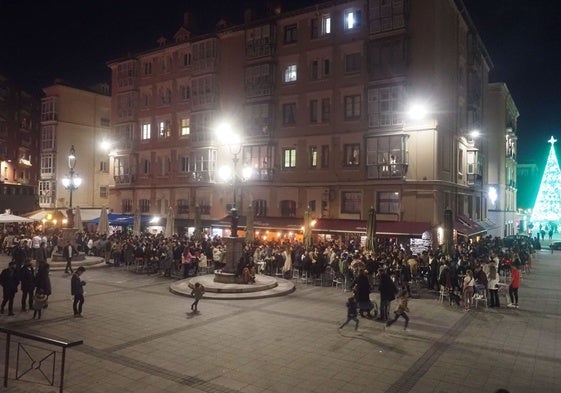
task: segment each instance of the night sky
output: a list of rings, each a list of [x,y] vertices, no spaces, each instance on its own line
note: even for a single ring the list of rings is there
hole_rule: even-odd
[[[109,71],[106,62],[124,55],[156,47],[156,39],[162,35],[170,38],[182,23],[184,11],[191,11],[195,22],[203,32],[206,26],[214,25],[220,16],[225,16],[233,22],[240,22],[245,5],[262,6],[266,0],[161,0],[153,3],[129,0],[70,1],[66,0],[0,0],[0,72],[15,80],[19,86],[33,92],[51,84],[57,77],[77,86],[87,86],[100,81],[109,81]],[[495,66],[491,73],[491,82],[506,82],[519,109],[519,162],[533,160],[543,168],[549,148],[547,141],[552,134],[561,140],[561,46],[561,2],[554,0],[464,0]],[[313,4],[312,0],[284,0],[286,6]]]

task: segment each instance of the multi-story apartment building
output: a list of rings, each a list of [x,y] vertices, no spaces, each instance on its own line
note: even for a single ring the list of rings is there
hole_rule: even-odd
[[[76,158],[75,172],[83,181],[79,188],[73,192],[72,206],[84,208],[100,208],[108,205],[108,192],[110,180],[108,152],[103,149],[102,142],[109,139],[111,99],[108,86],[100,86],[99,91],[92,91],[75,88],[58,81],[52,85],[43,89],[45,95],[41,103],[41,135],[40,158],[39,203],[41,209],[69,208],[69,192],[62,186],[62,179],[70,173],[68,158],[71,147],[74,146]]]
[[[488,210],[488,218],[498,226],[490,233],[501,237],[518,233],[517,224],[518,217],[517,200],[517,126],[519,112],[505,83],[490,83],[488,87],[488,95],[486,115],[486,133],[483,137],[487,140],[488,156],[487,172],[489,201]]]
[[[517,205],[519,209],[526,210],[533,209],[540,185],[542,174],[538,166],[535,162],[517,163],[517,181],[518,189],[524,190],[527,192],[517,193]]]
[[[471,139],[468,133],[483,126],[488,77],[491,61],[462,2],[434,0],[349,0],[319,3],[312,7],[284,12],[277,7],[266,17],[253,19],[247,10],[244,24],[229,26],[221,22],[209,35],[191,35],[187,24],[179,29],[171,42],[161,39],[157,49],[109,62],[112,73],[112,126],[117,145],[111,160],[115,186],[110,193],[110,206],[116,211],[131,212],[138,208],[145,213],[164,214],[170,205],[176,211],[180,227],[191,217],[196,204],[205,218],[218,219],[226,215],[234,199],[231,187],[220,183],[216,173],[222,164],[231,164],[234,152],[241,166],[250,166],[254,174],[235,191],[242,217],[251,202],[256,216],[301,221],[307,206],[323,224],[335,220],[342,226],[366,219],[370,206],[375,207],[379,223],[392,222],[393,234],[416,235],[442,227],[445,210],[449,209],[458,220],[457,233],[473,236],[482,229],[474,222],[487,218],[486,157],[479,141]],[[243,139],[239,152],[229,150],[214,132],[221,122],[227,122]],[[425,117],[409,109],[423,105]]]
[[[9,78],[0,75],[0,210],[11,209],[14,214],[21,214],[34,209],[37,205],[36,192],[36,185],[38,177],[39,106],[39,100],[16,86]]]

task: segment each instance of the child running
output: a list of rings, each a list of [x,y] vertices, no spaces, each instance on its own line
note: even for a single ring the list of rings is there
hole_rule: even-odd
[[[46,305],[48,296],[46,295],[42,289],[37,289],[33,300],[33,305],[32,305],[34,310],[33,319],[41,319],[41,316],[42,310],[45,306]]]
[[[357,305],[356,301],[354,297],[349,297],[346,304],[347,310],[347,320],[338,328],[341,329],[349,323],[349,321],[354,320],[355,322],[355,331],[357,330],[359,325],[359,321],[357,317]]]
[[[191,294],[195,299],[191,306],[191,310],[194,312],[198,312],[197,308],[199,300],[203,297],[205,290],[204,286],[198,282],[197,282],[192,290]]]
[[[409,318],[406,312],[409,312],[408,303],[408,294],[406,290],[402,288],[399,298],[399,303],[398,307],[394,312],[395,316],[393,320],[388,320],[386,324],[386,328],[390,326],[401,316],[405,319],[405,323],[404,330],[407,330],[408,325],[409,321]]]

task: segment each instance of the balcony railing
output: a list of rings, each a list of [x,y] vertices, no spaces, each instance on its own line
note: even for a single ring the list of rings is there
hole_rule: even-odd
[[[482,186],[482,175],[478,174],[472,174],[474,173],[470,174],[467,174],[467,181],[468,185],[481,186]]]
[[[269,181],[273,180],[274,170],[273,168],[259,168],[261,169],[257,169],[252,173],[250,181],[251,180],[264,181]]]
[[[125,174],[123,175],[114,175],[114,180],[116,185],[129,185],[135,182],[135,175],[131,174]]]
[[[402,178],[407,174],[408,164],[403,163],[399,164],[383,164],[376,164],[368,166],[368,178],[375,179],[389,179]]]

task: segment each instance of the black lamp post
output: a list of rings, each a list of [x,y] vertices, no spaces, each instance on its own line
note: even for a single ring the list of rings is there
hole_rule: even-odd
[[[68,222],[68,228],[74,228],[74,216],[72,208],[73,198],[73,191],[77,190],[81,184],[82,180],[75,172],[74,170],[76,163],[76,158],[74,146],[72,144],[68,157],[68,162],[69,172],[68,176],[63,177],[62,182],[65,189],[69,190],[69,209],[67,210]]]

